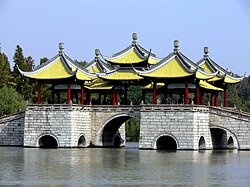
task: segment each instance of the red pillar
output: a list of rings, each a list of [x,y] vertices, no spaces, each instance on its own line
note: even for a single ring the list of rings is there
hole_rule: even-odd
[[[41,102],[41,83],[42,82],[38,81],[38,104],[42,103]]]
[[[118,105],[118,103],[119,97],[117,96],[119,96],[117,90],[115,93],[115,104]]]
[[[216,92],[215,95],[215,106],[218,107],[218,92]]]
[[[81,104],[84,105],[84,82],[81,87]]]
[[[200,89],[199,85],[196,85],[196,104],[199,105],[200,103]]]
[[[227,88],[227,84],[224,89],[224,107],[227,107],[227,103],[228,105],[227,100],[228,95]]]
[[[211,92],[211,106],[214,106],[215,95],[214,92]]]
[[[156,96],[157,98],[156,85],[157,83],[154,81],[153,84],[153,104],[156,104]]]
[[[188,92],[189,94],[188,89],[188,81],[186,79],[185,86],[185,104],[188,104]]]
[[[68,100],[68,104],[70,104],[71,97],[71,93],[70,80],[68,80],[68,84],[67,93]]]

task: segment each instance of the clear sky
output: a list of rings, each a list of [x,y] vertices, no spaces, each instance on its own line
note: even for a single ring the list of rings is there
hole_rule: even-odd
[[[99,48],[104,56],[110,56],[114,53],[119,51],[131,44],[131,36],[134,31],[138,34],[138,42],[147,49],[151,49],[159,57],[166,57],[173,49],[173,41],[177,38],[180,42],[180,51],[185,55],[195,62],[201,59],[203,55],[203,49],[205,46],[209,47],[209,54],[212,59],[223,67],[242,76],[246,71],[246,75],[250,75],[250,1],[246,0],[129,0],[73,0],[69,1],[57,0],[0,0],[0,40],[2,52],[6,53],[12,66],[13,64],[12,60],[17,44],[23,48],[25,56],[32,56],[35,60],[36,66],[39,62],[40,58],[44,57],[51,58],[58,53],[58,42],[64,42],[65,46],[65,53],[73,59],[91,61],[94,57],[94,49]]]

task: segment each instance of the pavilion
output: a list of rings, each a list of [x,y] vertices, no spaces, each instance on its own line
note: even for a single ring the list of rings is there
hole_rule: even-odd
[[[204,105],[204,93],[211,93],[211,106],[218,106],[218,92],[224,92],[224,106],[227,107],[227,93],[228,85],[240,82],[245,77],[237,77],[220,66],[209,57],[208,47],[204,47],[204,55],[202,59],[195,63],[183,54],[179,49],[179,40],[174,40],[174,50],[164,58],[157,57],[151,50],[147,50],[138,43],[137,33],[133,33],[132,38],[132,44],[120,51],[109,57],[101,54],[100,50],[96,49],[94,60],[83,67],[65,54],[63,42],[59,44],[59,51],[57,55],[31,72],[24,72],[19,69],[20,73],[27,77],[38,81],[38,104],[41,104],[41,87],[43,83],[47,83],[52,84],[52,102],[55,103],[54,98],[55,93],[60,99],[60,92],[67,91],[67,100],[69,105],[72,101],[74,95],[78,103],[78,95],[80,92],[82,105],[91,103],[90,93],[99,93],[99,97],[104,94],[103,101],[100,100],[99,104],[106,104],[107,94],[111,95],[111,105],[119,105],[119,93],[124,96],[123,104],[128,104],[127,91],[129,86],[133,85],[140,86],[142,91],[142,100],[145,104],[145,92],[153,92],[153,104],[157,103],[157,92],[169,95],[177,91],[180,95],[184,95],[184,100],[183,104],[189,104],[189,92],[195,93],[194,103]]]

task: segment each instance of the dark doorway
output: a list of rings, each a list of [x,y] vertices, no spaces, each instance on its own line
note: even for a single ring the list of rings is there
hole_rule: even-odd
[[[57,148],[58,146],[57,142],[55,138],[49,135],[44,135],[46,136],[42,136],[39,140],[39,147],[42,148]]]
[[[175,139],[169,136],[164,136],[160,137],[157,141],[157,149],[160,150],[177,150],[177,145],[175,140],[173,140]]]

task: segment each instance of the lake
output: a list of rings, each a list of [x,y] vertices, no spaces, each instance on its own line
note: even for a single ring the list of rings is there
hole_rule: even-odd
[[[46,149],[15,147],[0,147],[0,185],[3,186],[125,186],[220,186],[250,186],[250,151],[224,150],[190,151],[180,151],[172,152],[152,150],[138,150],[138,144],[133,143],[129,143],[126,148],[113,149],[111,148],[84,148],[80,149],[74,148]]]

